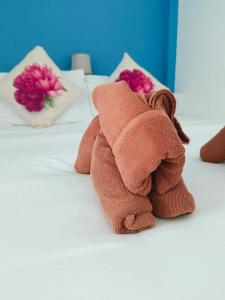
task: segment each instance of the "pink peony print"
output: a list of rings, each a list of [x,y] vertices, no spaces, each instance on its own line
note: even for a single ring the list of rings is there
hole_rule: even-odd
[[[131,71],[127,69],[120,73],[119,78],[115,81],[126,81],[132,91],[137,92],[141,92],[147,94],[151,92],[154,88],[154,85],[151,79],[152,78],[147,77],[143,72],[137,69],[134,69]]]
[[[14,93],[15,100],[22,105],[24,105],[27,110],[31,112],[35,111],[36,112],[41,111],[45,107],[55,107],[54,99],[61,94],[62,90],[67,91],[62,85],[57,76],[53,73],[51,68],[47,66],[42,66],[36,63],[26,67],[23,72],[14,79],[13,85],[16,89]]]

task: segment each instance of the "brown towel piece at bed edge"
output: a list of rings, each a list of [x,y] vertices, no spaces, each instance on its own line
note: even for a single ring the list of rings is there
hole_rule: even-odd
[[[220,163],[225,161],[225,125],[215,136],[204,145],[201,147],[200,152],[200,156],[203,161],[213,163]]]

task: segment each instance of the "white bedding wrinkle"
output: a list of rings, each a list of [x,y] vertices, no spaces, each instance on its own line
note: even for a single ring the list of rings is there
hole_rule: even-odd
[[[221,127],[221,122],[193,120],[186,119],[182,122],[185,132],[191,136],[191,144],[186,147],[187,160],[184,172],[184,177],[197,202],[197,211],[193,215],[171,220],[157,220],[157,225],[154,229],[133,235],[116,235],[106,221],[91,180],[90,176],[77,174],[72,168],[81,137],[88,123],[62,124],[43,129],[34,129],[27,126],[0,128],[0,299],[8,300],[61,300],[80,299],[84,300],[95,299],[101,300],[128,299],[132,300],[136,299],[149,300],[149,294],[153,300],[172,299],[179,300],[182,293],[182,300],[199,299],[222,299],[220,295],[225,295],[224,277],[225,273],[224,259],[225,245],[223,237],[225,230],[225,201],[224,197],[225,165],[214,165],[201,162],[198,157],[198,152],[201,145]]]
[[[92,97],[92,93],[94,89],[98,86],[103,84],[106,83],[107,79],[109,78],[108,76],[96,75],[86,75],[85,78],[85,80],[87,84],[89,100],[92,113],[92,115],[93,117],[97,115],[98,113],[94,106]]]

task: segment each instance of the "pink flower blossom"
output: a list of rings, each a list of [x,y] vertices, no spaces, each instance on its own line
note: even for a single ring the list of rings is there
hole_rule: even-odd
[[[126,81],[132,91],[137,92],[141,92],[147,94],[151,92],[154,88],[154,85],[151,79],[152,78],[147,77],[143,72],[137,69],[133,69],[133,71],[126,69],[120,73],[119,78],[115,81]]]
[[[61,90],[65,90],[60,81],[58,77],[53,73],[51,68],[47,66],[41,66],[38,64],[33,64],[26,67],[23,72],[14,79],[13,86],[17,89],[14,93],[15,100],[22,105],[24,105],[28,111],[32,112],[33,111],[39,111],[43,109],[48,102],[48,105],[53,107],[54,101],[53,103],[53,98],[59,96]]]

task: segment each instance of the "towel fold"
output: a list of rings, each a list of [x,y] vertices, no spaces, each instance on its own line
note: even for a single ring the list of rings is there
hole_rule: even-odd
[[[124,81],[98,86],[93,93],[93,102],[99,114],[101,127],[111,147],[112,147],[118,137],[127,124],[136,117],[149,110],[159,110],[164,112],[168,116],[176,131],[182,143],[188,143],[189,139],[183,131],[179,122],[175,117],[176,101],[173,95],[170,91],[165,89],[153,92],[147,95],[134,93]]]
[[[115,159],[112,150],[102,132],[100,132],[96,139],[93,150],[93,157],[91,165],[91,174],[95,188],[98,194],[104,211],[106,216],[113,228],[118,233],[129,233],[136,232],[153,227],[155,223],[155,220],[151,212],[152,211],[152,207],[148,197],[141,196],[133,194],[125,187],[115,162]]]
[[[154,189],[163,194],[179,182],[181,174],[183,170],[184,160],[184,148],[179,139],[174,128],[167,115],[160,111],[156,110],[154,111],[148,111],[133,119],[125,128],[113,146],[113,152],[115,156],[116,163],[125,184],[130,191],[143,196],[148,195],[152,188],[152,178],[150,175],[155,171]]]
[[[169,90],[163,89],[162,90],[156,91],[149,94],[148,95],[140,94],[139,95],[150,108],[154,110],[160,110],[166,112],[166,113],[170,119],[177,131],[178,135],[180,139],[183,143],[188,144],[189,142],[189,138],[184,132],[179,122],[176,118],[175,116],[176,106],[176,101],[174,96]]]
[[[195,204],[193,196],[187,189],[187,188],[182,178],[180,178],[180,180],[177,185],[176,185],[168,191],[164,193],[160,194],[152,190],[149,196],[153,207],[153,212],[154,216],[162,218],[170,218],[175,217],[193,212],[195,209]]]

